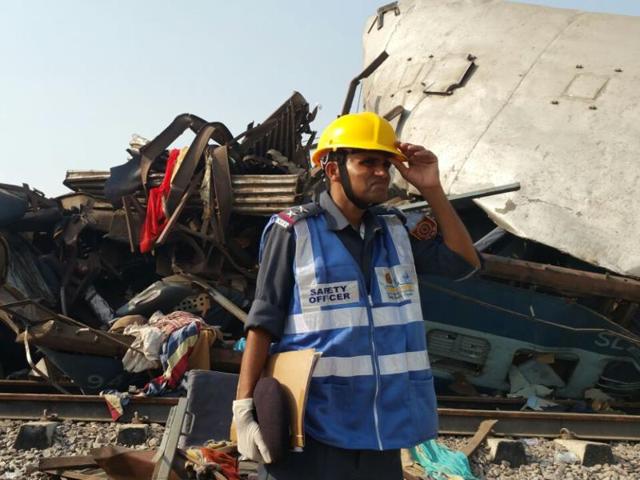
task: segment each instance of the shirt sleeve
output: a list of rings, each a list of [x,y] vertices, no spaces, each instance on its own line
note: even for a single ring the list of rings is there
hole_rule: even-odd
[[[438,275],[458,280],[462,280],[467,278],[474,274],[478,269],[469,263],[462,257],[448,248],[440,234],[438,234],[433,239],[425,240],[419,240],[410,234],[410,240],[416,268],[417,274],[431,274]]]
[[[264,244],[257,279],[255,295],[245,326],[245,332],[252,328],[262,328],[271,334],[274,341],[281,338],[288,313],[294,285],[293,270],[293,261],[295,248],[293,231],[273,224],[265,234]]]

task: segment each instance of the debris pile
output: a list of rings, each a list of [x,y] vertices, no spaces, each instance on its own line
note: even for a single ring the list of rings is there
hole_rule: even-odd
[[[257,270],[257,253],[262,229],[271,214],[306,201],[318,180],[308,171],[309,153],[315,134],[309,126],[315,115],[302,95],[296,92],[262,123],[249,125],[246,131],[235,137],[223,123],[206,121],[192,114],[181,114],[150,142],[135,134],[127,150],[131,158],[124,164],[107,171],[69,171],[63,183],[74,192],[52,199],[29,187],[0,184],[0,317],[4,348],[0,360],[5,375],[19,376],[27,366],[65,391],[56,381],[69,378],[87,394],[110,390],[127,392],[132,385],[152,395],[179,388],[184,372],[193,368],[210,369],[213,363],[211,347],[227,350],[228,358],[232,343],[242,335],[242,323],[251,304]],[[172,149],[171,144],[189,129],[196,135],[188,147]]]

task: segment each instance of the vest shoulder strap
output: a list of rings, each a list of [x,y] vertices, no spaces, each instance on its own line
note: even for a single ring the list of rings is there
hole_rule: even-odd
[[[406,217],[399,209],[389,206],[383,205],[379,205],[373,207],[369,209],[370,212],[378,216],[395,216],[400,219],[403,224],[406,224]]]
[[[302,205],[293,207],[278,213],[275,223],[281,227],[289,230],[292,229],[295,223],[307,218],[318,215],[324,211],[320,205],[314,202],[313,202]]]

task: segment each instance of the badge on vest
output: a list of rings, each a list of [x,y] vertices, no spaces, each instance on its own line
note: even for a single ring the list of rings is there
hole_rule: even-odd
[[[359,302],[359,289],[357,280],[350,282],[340,282],[312,285],[305,289],[300,290],[301,301],[303,309],[318,309],[324,306],[330,306],[347,304]]]
[[[279,216],[278,216],[275,221],[276,224],[286,229],[292,224],[283,218]]]
[[[411,231],[410,234],[419,240],[429,240],[435,238],[438,232],[438,227],[436,221],[430,217],[424,216],[415,226]]]
[[[415,296],[417,285],[415,270],[408,266],[398,265],[390,268],[384,267],[379,267],[375,268],[376,276],[381,294],[382,302],[396,302],[410,300]]]

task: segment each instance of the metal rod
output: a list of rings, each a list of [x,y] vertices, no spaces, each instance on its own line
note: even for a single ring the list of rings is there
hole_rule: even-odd
[[[520,190],[520,183],[513,183],[497,187],[495,187],[473,191],[467,193],[447,196],[448,200],[457,208],[457,204],[476,199],[515,191]],[[408,211],[422,209],[429,206],[428,202],[424,201],[417,201],[419,202],[414,202],[404,205],[398,205],[396,208],[403,211]]]
[[[366,78],[372,74],[389,56],[388,52],[384,51],[376,57],[361,73],[351,80],[345,101],[343,105],[341,116],[347,114],[351,111],[351,109],[356,90],[361,80]]]
[[[483,252],[505,236],[507,232],[502,227],[497,227],[491,231],[481,238],[474,243],[474,246],[478,252]]]

